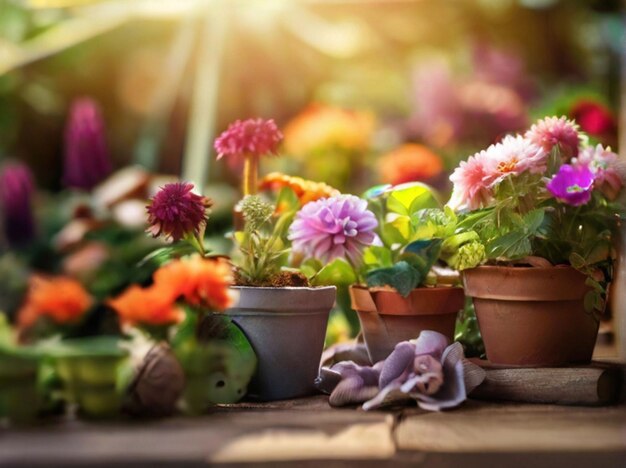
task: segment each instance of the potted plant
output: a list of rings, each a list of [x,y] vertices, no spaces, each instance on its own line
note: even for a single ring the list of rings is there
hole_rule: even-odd
[[[192,183],[166,183],[148,204],[148,232],[157,237],[163,237],[172,242],[170,246],[154,251],[147,259],[159,264],[147,286],[131,285],[119,296],[109,301],[109,306],[117,312],[124,328],[131,334],[133,329],[143,331],[155,345],[144,361],[142,371],[138,372],[131,391],[137,411],[155,414],[171,413],[181,393],[184,410],[191,413],[200,413],[210,406],[219,403],[233,403],[242,398],[256,365],[256,358],[252,349],[239,329],[220,312],[233,304],[235,296],[229,288],[233,282],[232,267],[226,258],[207,255],[203,240],[210,200],[194,193]],[[150,372],[156,366],[162,371]],[[167,382],[159,376],[168,375]],[[172,362],[172,350],[177,362]]]
[[[304,262],[313,271],[312,278],[327,276],[338,282],[348,277],[355,283],[350,289],[353,308],[357,311],[370,358],[374,363],[386,358],[398,342],[416,338],[422,330],[434,330],[442,333],[452,342],[457,313],[464,305],[463,289],[458,286],[458,275],[435,266],[439,261],[446,262],[455,267],[464,262],[478,245],[473,234],[459,236],[455,235],[456,217],[450,210],[444,212],[436,208],[439,204],[430,188],[420,182],[394,187],[375,188],[366,194],[367,201],[351,195],[343,195],[307,204],[298,214],[290,232],[294,250],[309,259]]]
[[[543,366],[590,362],[595,344],[600,316],[605,308],[608,287],[612,279],[615,250],[613,245],[623,208],[614,201],[623,186],[617,155],[601,145],[591,146],[576,124],[564,118],[549,117],[539,121],[523,135],[510,136],[461,162],[451,177],[454,187],[450,205],[460,213],[459,229],[464,232],[477,234],[485,248],[480,266],[463,271],[466,294],[472,296],[488,359],[495,364],[523,366]]]
[[[243,331],[255,350],[258,360],[257,371],[250,384],[248,395],[252,398],[269,401],[304,396],[315,392],[314,381],[317,376],[329,313],[335,301],[335,286],[311,287],[306,277],[296,270],[286,268],[289,262],[289,242],[287,232],[299,203],[293,191],[285,188],[274,205],[256,194],[258,188],[257,175],[259,160],[265,154],[275,153],[282,136],[272,120],[252,119],[233,123],[215,142],[218,158],[225,156],[234,161],[244,160],[243,197],[240,207],[243,218],[243,228],[235,233],[233,237],[238,249],[233,259],[236,266],[234,290],[238,292],[238,301],[226,312]]]

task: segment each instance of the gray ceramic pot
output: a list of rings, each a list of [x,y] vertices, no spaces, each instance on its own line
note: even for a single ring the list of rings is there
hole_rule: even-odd
[[[242,330],[253,347],[258,359],[257,371],[248,388],[248,397],[264,401],[272,401],[309,395],[315,392],[314,381],[317,376],[326,332],[328,317],[335,300],[336,290],[334,286],[317,288],[299,287],[266,288],[250,287],[234,287],[239,293],[239,298],[235,307],[228,309],[227,313]]]

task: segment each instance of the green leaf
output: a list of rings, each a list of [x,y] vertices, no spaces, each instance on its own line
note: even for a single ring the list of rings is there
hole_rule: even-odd
[[[579,270],[584,268],[587,264],[585,260],[580,254],[573,252],[569,257],[569,261],[570,263],[574,268]]]
[[[348,285],[356,283],[357,279],[356,275],[352,266],[342,259],[338,258],[322,268],[314,278],[312,283],[316,286],[327,285]]]
[[[390,286],[396,289],[401,295],[405,297],[422,282],[423,278],[419,271],[414,268],[405,261],[400,261],[391,267],[373,270],[367,273],[366,278],[368,286]]]
[[[390,267],[393,265],[392,252],[388,248],[380,246],[370,246],[364,250],[363,261],[366,266],[375,266],[381,268]]]
[[[520,231],[513,231],[496,238],[487,244],[486,248],[487,258],[504,258],[513,260],[525,257],[532,254],[532,250],[530,240],[527,233]]]
[[[300,207],[299,199],[296,194],[291,188],[287,187],[283,187],[280,191],[276,201],[276,206],[280,208],[281,212],[297,211]]]
[[[545,214],[545,209],[536,209],[531,211],[524,216],[523,220],[525,227],[529,233],[534,234],[536,233],[543,222]]]
[[[406,185],[391,192],[387,200],[387,207],[388,211],[407,216],[411,216],[414,213],[422,209],[431,208],[438,208],[440,205],[432,189],[424,184],[416,182],[412,184]]]
[[[411,219],[407,216],[400,215],[388,224],[394,227],[400,235],[402,237],[402,241],[405,242],[412,236],[412,232]]]
[[[437,260],[440,253],[443,240],[439,238],[434,238],[436,239],[418,240],[407,245],[404,249],[404,254],[413,254],[423,259],[428,266],[428,270]]]

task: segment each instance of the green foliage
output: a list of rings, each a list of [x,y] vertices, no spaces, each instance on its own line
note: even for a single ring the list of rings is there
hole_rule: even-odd
[[[288,229],[295,215],[297,208],[297,200],[291,189],[283,189],[278,199],[282,211],[281,215],[276,215],[274,206],[256,195],[250,195],[244,198],[241,204],[245,222],[244,230],[235,233],[234,239],[239,249],[240,255],[234,259],[238,266],[239,273],[249,284],[260,284],[268,280],[275,275],[286,265],[289,251],[289,243],[286,237]]]
[[[362,268],[360,272],[369,286],[391,286],[406,296],[412,289],[436,281],[435,277],[429,274],[433,265],[439,261],[443,261],[454,267],[461,265],[465,267],[474,266],[483,260],[484,248],[475,234],[470,240],[467,236],[457,236],[458,222],[457,216],[450,208],[440,209],[436,194],[427,186],[419,183],[402,185],[399,189],[374,194],[369,201],[370,207],[376,214],[379,221],[379,235],[383,245],[369,247],[364,251]],[[460,249],[465,249],[460,257],[457,255]],[[468,250],[467,243],[474,242]]]

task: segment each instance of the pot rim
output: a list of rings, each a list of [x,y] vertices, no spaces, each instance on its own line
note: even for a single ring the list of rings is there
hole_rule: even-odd
[[[462,271],[461,273],[469,272],[469,271],[481,269],[500,270],[513,270],[520,271],[518,270],[531,271],[552,271],[555,269],[573,269],[577,271],[572,265],[568,264],[559,264],[548,267],[520,266],[489,265],[480,265],[476,267],[467,269]]]
[[[396,289],[389,286],[380,286],[370,287],[358,284],[353,284],[355,285],[350,285],[350,288],[368,290],[374,292],[386,292],[400,294]],[[411,292],[428,290],[431,291],[439,291],[446,290],[465,289],[461,286],[424,286],[415,288],[411,290]]]
[[[352,285],[350,291],[352,308],[359,313],[372,313],[380,315],[390,315],[415,316],[456,314],[462,309],[465,298],[463,288],[454,286],[424,287],[415,288],[405,297],[392,287],[377,287],[369,288],[364,286]]]
[[[253,290],[287,290],[302,291],[306,290],[315,291],[321,291],[333,289],[337,289],[337,287],[333,285],[327,286],[311,287],[313,286],[296,286],[274,287],[250,286],[245,286],[233,285],[229,287],[232,289]]]

